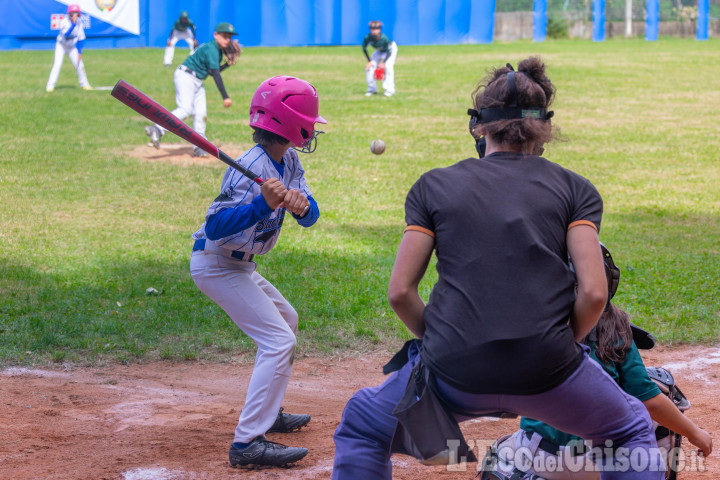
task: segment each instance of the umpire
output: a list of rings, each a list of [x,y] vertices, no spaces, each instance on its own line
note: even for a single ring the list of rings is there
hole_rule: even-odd
[[[649,415],[640,401],[623,392],[578,343],[599,319],[607,300],[608,290],[598,236],[602,214],[602,198],[590,181],[540,156],[543,145],[553,138],[550,107],[555,91],[539,58],[527,58],[516,73],[510,65],[493,70],[473,93],[470,127],[481,158],[469,158],[451,166],[428,171],[410,188],[405,205],[406,226],[389,283],[389,303],[409,330],[422,341],[412,344],[404,358],[408,362],[378,387],[361,389],[349,400],[334,436],[336,446],[333,479],[391,479],[391,452],[411,453],[427,463],[438,463],[449,446],[466,445],[458,428],[456,438],[439,432],[452,432],[452,421],[502,412],[537,419],[610,449],[611,455],[600,464],[603,479],[662,480],[663,474]],[[437,256],[438,279],[426,305],[417,291],[433,253]],[[575,276],[568,265],[568,253],[573,259]],[[432,416],[417,406],[432,407]],[[416,387],[418,378],[426,380],[423,387]],[[624,454],[640,460],[632,463]],[[433,451],[426,447],[442,445]]]

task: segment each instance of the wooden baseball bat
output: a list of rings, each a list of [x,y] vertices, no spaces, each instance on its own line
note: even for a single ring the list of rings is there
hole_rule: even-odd
[[[223,152],[153,99],[128,83],[120,79],[112,90],[111,95],[138,113],[169,131],[212,155],[260,185],[264,183],[263,179],[245,167],[236,162],[233,158]]]

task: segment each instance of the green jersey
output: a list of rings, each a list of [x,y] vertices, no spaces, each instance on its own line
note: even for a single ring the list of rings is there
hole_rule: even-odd
[[[364,38],[362,46],[363,51],[369,60],[369,56],[367,50],[368,45],[372,46],[376,50],[386,54],[385,59],[387,59],[390,55],[390,47],[391,41],[385,34],[381,33],[377,39],[370,33]]]
[[[194,71],[197,77],[202,80],[206,79],[210,69],[215,69],[220,70],[220,62],[222,58],[222,52],[214,38],[208,42],[203,44],[191,55],[183,62],[186,67]]]
[[[186,31],[189,27],[192,31],[194,37],[195,35],[195,26],[193,22],[189,19],[184,23],[179,19],[177,20],[176,20],[173,26],[173,30],[176,30],[182,32]]]

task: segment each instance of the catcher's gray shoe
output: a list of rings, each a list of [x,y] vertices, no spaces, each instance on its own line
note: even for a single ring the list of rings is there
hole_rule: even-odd
[[[243,448],[239,448],[233,443],[229,450],[229,459],[231,466],[268,466],[285,467],[305,457],[309,451],[306,448],[290,447],[266,440],[263,436],[257,436],[250,444]]]
[[[268,433],[288,433],[300,429],[309,423],[311,419],[310,415],[304,414],[289,414],[283,413],[283,408],[280,408],[278,415],[275,422],[267,432]]]
[[[159,128],[155,125],[145,126],[145,132],[150,138],[153,145],[156,149],[160,149],[160,139],[162,134]]]
[[[208,157],[209,155],[208,153],[198,147],[194,147],[192,156],[195,157]]]

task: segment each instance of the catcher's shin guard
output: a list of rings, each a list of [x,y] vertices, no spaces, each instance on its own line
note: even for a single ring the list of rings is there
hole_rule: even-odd
[[[658,425],[655,430],[655,434],[658,445],[667,449],[666,464],[666,471],[665,476],[666,480],[676,480],[680,452],[682,439],[681,435],[662,426]],[[674,378],[670,372],[661,367],[647,367],[647,372],[650,377],[658,386],[663,394],[667,395],[676,407],[682,412],[690,408],[691,404],[676,384]]]

